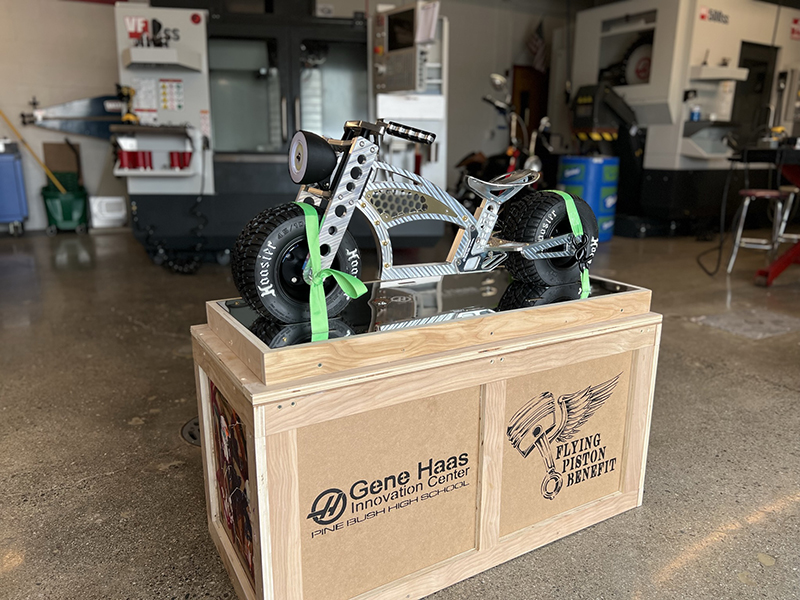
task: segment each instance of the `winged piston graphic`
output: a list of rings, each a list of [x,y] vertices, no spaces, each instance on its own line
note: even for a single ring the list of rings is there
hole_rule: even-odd
[[[507,430],[507,436],[513,446],[525,459],[535,447],[543,458],[547,472],[542,482],[541,490],[544,498],[552,500],[560,491],[563,485],[562,475],[556,471],[551,444],[555,442],[565,442],[572,438],[587,421],[605,402],[612,394],[622,373],[610,380],[574,393],[562,395],[557,399],[549,392],[545,392],[527,403],[512,417]]]

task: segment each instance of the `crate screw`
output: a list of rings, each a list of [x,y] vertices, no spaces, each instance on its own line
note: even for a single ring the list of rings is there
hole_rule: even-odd
[[[278,409],[282,409],[282,405],[278,405],[277,407]]]
[[[322,367],[322,363],[318,363],[318,368],[321,367]]]

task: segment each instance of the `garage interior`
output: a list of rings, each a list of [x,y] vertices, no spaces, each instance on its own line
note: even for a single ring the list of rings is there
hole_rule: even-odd
[[[800,279],[794,178],[800,159],[800,1],[719,0],[713,7],[691,0],[572,0],[443,0],[436,4],[424,92],[381,90],[376,19],[382,6],[358,0],[159,0],[112,3],[64,0],[0,0],[0,107],[9,120],[0,123],[0,155],[16,166],[0,169],[0,209],[21,194],[26,208],[0,235],[0,484],[0,597],[15,600],[39,598],[237,598],[237,592],[208,532],[203,458],[192,420],[199,416],[190,327],[206,322],[206,301],[241,297],[229,262],[239,232],[258,212],[296,198],[285,158],[295,125],[338,138],[343,120],[386,118],[438,135],[436,147],[391,141],[382,160],[419,173],[474,209],[475,198],[459,195],[460,159],[478,151],[505,160],[499,173],[532,167],[537,156],[542,188],[576,193],[565,157],[615,157],[620,172],[610,213],[596,211],[600,241],[590,275],[652,290],[651,311],[663,315],[642,505],[433,593],[442,599],[558,596],[564,598],[792,598],[800,596]],[[151,109],[142,107],[142,69],[125,66],[123,46],[136,37],[123,16],[173,8],[202,15],[209,29],[195,31],[206,67],[176,77],[169,69],[155,74],[169,87],[170,112],[185,102],[187,119],[146,122]],[[443,260],[454,235],[450,224],[434,221],[405,224],[393,240],[399,265]],[[178,161],[159,178],[158,167],[122,167],[122,153],[141,153],[145,126],[171,126],[161,147]],[[52,176],[83,189],[86,215],[70,223],[54,216]],[[382,266],[366,222],[353,221],[353,236],[363,249],[362,281],[379,278]],[[52,108],[86,98],[107,98],[101,118],[60,114]],[[762,250],[742,245],[732,261],[734,236],[740,223],[747,237],[763,238]],[[334,108],[314,113],[313,93]],[[281,115],[281,95],[298,91]],[[131,100],[116,84],[138,89]],[[625,72],[632,55],[640,67]]]

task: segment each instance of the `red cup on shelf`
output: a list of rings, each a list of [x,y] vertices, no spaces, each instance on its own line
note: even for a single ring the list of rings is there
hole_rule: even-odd
[[[181,167],[185,169],[185,168],[189,168],[191,166],[192,152],[188,152],[184,151],[183,153],[182,151],[182,162]]]
[[[119,158],[120,168],[127,169],[136,168],[137,164],[136,157],[136,153],[131,151],[120,150],[119,154]]]
[[[146,169],[146,160],[145,156],[146,152],[142,151],[135,151],[136,159],[136,167],[139,169]]]
[[[145,166],[146,169],[148,169],[152,170],[153,167],[152,162],[152,152],[143,152],[144,156]]]
[[[170,164],[170,168],[174,169],[178,169],[182,168],[182,153],[177,151],[170,151],[169,154]]]

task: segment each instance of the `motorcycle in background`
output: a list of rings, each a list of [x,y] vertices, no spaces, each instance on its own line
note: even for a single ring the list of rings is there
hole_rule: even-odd
[[[542,118],[537,129],[529,137],[527,124],[512,103],[507,78],[498,74],[492,74],[489,79],[495,91],[505,94],[504,100],[498,100],[488,95],[483,97],[483,101],[491,105],[506,119],[509,129],[510,143],[505,152],[486,157],[481,151],[473,152],[464,157],[456,166],[461,171],[453,195],[471,212],[480,204],[481,200],[467,184],[468,177],[490,180],[503,174],[512,172],[519,169],[524,169],[542,173],[542,162],[536,153],[537,145],[549,152],[553,150],[547,140],[551,123],[548,117]],[[538,183],[533,186],[538,187]]]

